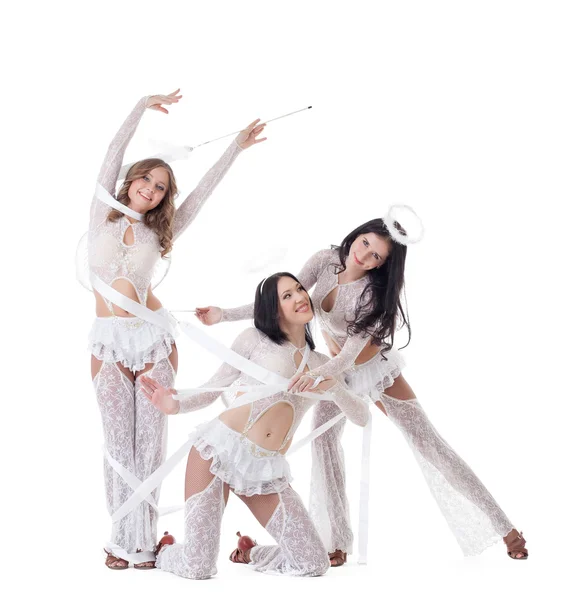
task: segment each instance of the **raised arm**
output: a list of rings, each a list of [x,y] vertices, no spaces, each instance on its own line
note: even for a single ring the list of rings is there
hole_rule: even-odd
[[[217,162],[206,174],[195,188],[183,202],[176,211],[173,227],[173,240],[180,236],[195,218],[206,201],[227,172],[241,151],[255,144],[265,141],[266,138],[256,139],[263,130],[266,124],[259,125],[259,118],[241,131]]]
[[[109,147],[99,173],[97,180],[110,194],[114,195],[117,179],[126,149],[147,107],[161,112],[168,113],[163,104],[168,105],[179,102],[178,89],[171,94],[165,95],[148,96],[139,100],[114,137]],[[94,197],[92,203],[90,214],[90,228],[99,224],[108,214],[111,207]]]
[[[226,321],[230,322],[253,318],[254,302],[234,308],[224,309],[214,306],[200,308],[196,308],[196,316],[204,325],[211,325]],[[333,257],[333,252],[330,250],[322,250],[311,256],[297,276],[302,285],[308,292],[314,286],[318,279],[319,275]]]
[[[222,392],[203,392],[191,395],[178,401],[172,397],[179,392],[174,389],[168,389],[158,385],[154,380],[142,375],[143,390],[148,399],[161,411],[167,414],[176,414],[197,411],[211,404],[220,396]],[[241,333],[232,344],[231,349],[246,358],[250,358],[251,354],[260,341],[260,335],[255,328],[249,328]],[[227,363],[223,363],[211,378],[201,386],[206,388],[215,387],[228,387],[240,376],[241,372]]]

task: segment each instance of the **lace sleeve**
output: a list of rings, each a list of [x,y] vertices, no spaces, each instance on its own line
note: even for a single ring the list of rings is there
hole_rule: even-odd
[[[260,342],[260,333],[254,328],[249,328],[244,331],[236,338],[231,347],[235,352],[246,358],[250,358],[254,350]],[[179,414],[198,410],[212,404],[221,394],[221,392],[203,392],[184,399],[180,400]],[[211,378],[200,387],[226,387],[230,385],[241,375],[241,371],[226,363],[223,363]]]
[[[253,319],[254,307],[254,303],[250,303],[239,307],[228,309],[222,309],[222,317],[221,322],[230,321],[236,321],[249,319]]]
[[[297,277],[305,289],[308,291],[315,285],[321,272],[322,272],[330,258],[333,258],[333,250],[321,250],[311,256],[298,274]]]
[[[97,181],[111,194],[114,195],[117,179],[122,163],[125,151],[136,130],[139,123],[146,109],[147,97],[143,97],[136,105],[124,122],[115,136],[110,145],[100,170]],[[93,197],[90,213],[90,229],[92,229],[105,219],[110,209],[108,205]]]
[[[300,272],[297,277],[303,286],[308,292],[315,284],[319,276],[325,265],[326,261],[331,255],[332,251],[328,250],[321,250],[313,255],[306,263]],[[254,303],[251,303],[237,307],[228,309],[222,309],[222,317],[221,322],[240,321],[238,320],[253,319]]]
[[[357,357],[365,347],[370,340],[370,336],[355,335],[347,338],[339,354],[319,367],[312,370],[313,375],[329,375],[336,377],[353,366]]]
[[[349,420],[355,424],[362,427],[366,426],[369,416],[369,405],[363,398],[352,391],[343,383],[337,380],[337,383],[327,392],[331,394],[335,397],[335,402]]]
[[[234,140],[217,162],[204,176],[196,187],[183,202],[179,207],[176,212],[173,225],[173,240],[180,236],[194,219],[207,199],[225,175],[235,160],[242,150],[235,140]]]

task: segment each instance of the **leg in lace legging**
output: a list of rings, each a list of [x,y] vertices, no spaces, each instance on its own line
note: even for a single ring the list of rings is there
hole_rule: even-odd
[[[424,475],[430,490],[465,555],[474,555],[478,554],[513,530],[512,524],[490,493],[471,469],[438,433],[428,418],[405,379],[401,375],[393,385],[385,390],[379,385],[380,400],[376,404],[402,432],[415,456]]]
[[[474,473],[437,432],[421,407],[407,382],[400,375],[393,385],[385,390],[379,385],[379,399],[377,405],[401,431],[409,444],[422,470],[431,491],[465,555],[476,555],[514,529],[512,525],[492,496]],[[342,450],[339,433],[333,436],[321,436],[313,442],[313,477],[311,485],[311,503],[313,520],[319,527],[324,541],[331,540],[326,545],[332,551],[340,531],[351,530],[347,514],[340,506],[346,506]],[[336,407],[323,407],[321,402],[315,409],[315,426],[320,425],[336,414]]]
[[[166,420],[164,415],[149,403],[142,392],[139,377],[145,372],[166,387],[173,387],[175,371],[177,356],[174,350],[169,358],[147,366],[144,371],[134,374],[118,363],[102,362],[92,356],[92,370],[93,382],[102,418],[105,446],[110,456],[142,482],[163,462],[165,449]],[[110,542],[130,553],[140,550],[153,550],[156,542],[157,514],[145,500],[131,512],[113,525]],[[104,458],[104,477],[108,511],[111,515],[129,498],[133,490]],[[159,488],[152,495],[157,505],[159,498]]]
[[[337,549],[347,553],[352,553],[353,535],[350,523],[350,515],[349,504],[346,492],[346,481],[344,457],[344,453],[341,441],[346,419],[345,417],[312,442],[312,465],[310,507],[309,512],[325,546],[330,554]],[[312,428],[315,429],[342,412],[334,402],[320,401],[314,407]]]
[[[230,487],[209,471],[211,461],[203,460],[197,450],[192,449],[189,455],[186,474],[185,542],[164,547],[158,556],[157,567],[183,577],[194,579],[205,579],[217,574],[216,564],[219,552],[221,523]],[[250,565],[256,570],[267,573],[314,576],[324,574],[329,566],[325,549],[299,497],[290,487],[280,493],[262,496],[240,497],[247,505],[258,520],[277,541],[278,546],[257,546],[251,550]]]

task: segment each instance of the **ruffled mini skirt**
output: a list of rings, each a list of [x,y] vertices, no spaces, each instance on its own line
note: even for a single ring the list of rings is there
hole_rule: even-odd
[[[368,394],[378,399],[381,390],[377,387],[380,383],[384,389],[389,388],[400,374],[405,365],[405,361],[397,350],[392,349],[383,356],[379,353],[368,361],[359,365],[355,365],[345,372],[345,380],[348,386],[355,392],[359,394]]]
[[[239,495],[249,496],[258,495],[266,495],[280,492],[287,488],[292,480],[289,466],[285,456],[276,451],[267,450],[255,444],[244,435],[228,427],[217,417],[211,421],[199,425],[190,435],[193,445],[204,460],[211,460],[210,472],[228,484]]]
[[[145,363],[157,363],[171,354],[174,338],[165,330],[157,325],[144,320],[138,317],[96,317],[90,330],[88,350],[98,359],[107,362],[119,362],[125,367],[134,372],[145,369]],[[165,308],[160,308],[156,313],[168,319],[175,324],[175,320]]]

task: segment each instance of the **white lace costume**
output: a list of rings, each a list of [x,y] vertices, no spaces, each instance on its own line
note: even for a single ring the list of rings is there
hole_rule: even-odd
[[[273,511],[265,526],[277,542],[277,546],[256,546],[251,552],[251,567],[261,572],[295,575],[321,575],[330,567],[326,550],[301,500],[289,485],[291,479],[288,464],[282,452],[290,442],[305,413],[321,396],[316,400],[280,391],[269,397],[253,401],[243,432],[232,430],[218,418],[199,426],[192,434],[193,444],[204,460],[211,460],[210,471],[213,477],[207,486],[187,499],[185,510],[185,543],[164,547],[160,552],[156,565],[160,568],[188,578],[203,579],[215,575],[221,522],[225,505],[224,490],[227,485],[251,507],[256,516],[258,502],[275,502]],[[295,355],[303,352],[287,341],[279,346],[253,327],[239,335],[232,346],[233,350],[253,362],[286,378],[292,377],[297,371]],[[293,410],[293,422],[278,450],[268,450],[257,445],[248,438],[250,429],[267,411],[278,403],[287,403]],[[367,403],[348,389],[346,385],[338,382],[328,391],[335,399],[328,402],[338,406],[350,420],[361,426],[366,425],[370,414]],[[225,363],[203,387],[218,387],[246,385],[258,385],[257,381]],[[180,412],[197,410],[215,401],[221,392],[204,392],[180,401]],[[329,359],[311,350],[307,362],[309,368],[319,367]]]
[[[151,363],[153,367],[145,374],[172,388],[175,374],[168,357],[172,351],[173,337],[163,329],[138,317],[111,317],[96,317],[90,335],[90,352],[103,363],[93,382],[102,416],[105,446],[111,457],[143,482],[163,462],[166,439],[166,417],[152,406],[141,392],[139,377],[133,383],[117,367],[118,362],[135,373]],[[144,221],[131,223],[125,216],[114,222],[106,220],[111,208],[95,196],[91,204],[88,238],[89,270],[111,287],[117,279],[125,279],[133,285],[140,303],[145,306],[152,276],[161,251],[157,235]],[[135,510],[113,524],[111,542],[131,554],[138,549],[152,551],[155,545],[157,513],[144,501]],[[241,150],[234,141],[176,211],[173,226],[174,240],[185,231],[215,187],[225,174]],[[111,142],[97,181],[113,196],[125,151],[146,108],[146,98],[142,98],[137,104]],[[108,509],[111,515],[132,494],[132,490],[106,460],[104,467],[105,484]],[[131,226],[134,244],[125,244],[125,233]],[[169,314],[163,308],[156,312],[170,319]],[[159,488],[152,495],[157,505]]]
[[[315,375],[338,374],[345,373],[347,383],[355,392],[369,394],[373,400],[382,402],[391,421],[401,430],[416,458],[432,494],[465,555],[475,555],[510,532],[514,528],[491,495],[469,467],[440,436],[431,423],[416,399],[399,401],[384,394],[384,390],[392,385],[404,365],[399,353],[393,349],[383,357],[379,354],[360,366],[353,364],[370,338],[357,335],[347,336],[347,324],[355,318],[355,309],[368,281],[366,277],[351,283],[339,284],[336,269],[340,263],[337,250],[322,250],[312,256],[298,276],[303,286],[308,290],[315,286],[311,296],[321,328],[341,347],[340,353],[323,365],[312,370]],[[341,440],[345,420],[343,419],[313,442],[313,456],[310,513],[329,553],[337,549],[352,552],[353,536],[349,518],[349,506],[345,488],[344,455]],[[334,403],[319,402],[314,409],[314,427],[318,427],[340,412]],[[253,304],[223,311],[223,320],[229,321],[253,317]],[[336,299],[330,312],[322,309],[322,302],[334,288],[338,288]]]

